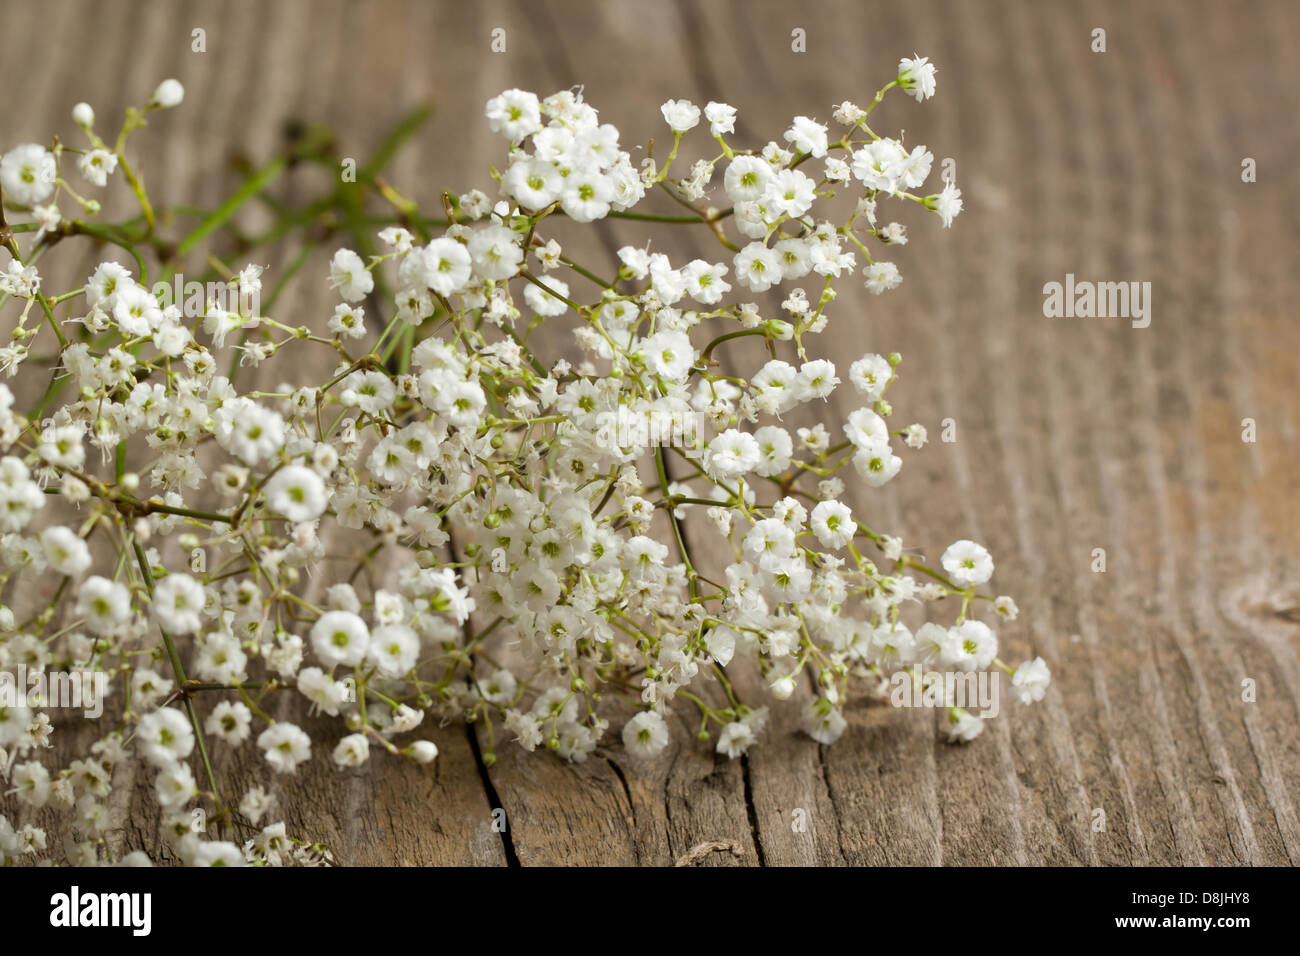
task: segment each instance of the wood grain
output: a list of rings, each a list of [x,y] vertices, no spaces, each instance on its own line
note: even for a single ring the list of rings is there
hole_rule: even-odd
[[[186,104],[142,135],[144,175],[166,202],[213,203],[231,188],[230,151],[263,158],[281,141],[286,118],[330,124],[347,155],[363,156],[406,110],[428,100],[436,115],[392,168],[393,183],[432,210],[442,189],[488,188],[484,165],[501,157],[480,116],[484,100],[511,85],[547,92],[577,83],[629,144],[664,135],[657,105],[672,96],[737,105],[742,136],[760,146],[798,113],[825,119],[840,100],[866,101],[903,55],[920,52],[939,63],[937,98],[920,106],[898,96],[881,106],[879,124],[956,161],[967,208],[949,233],[927,216],[904,216],[914,241],[896,254],[904,285],[881,299],[847,282],[816,352],[845,365],[867,350],[904,354],[897,416],[928,426],[932,444],[906,456],[902,481],[849,499],[857,513],[933,559],[955,538],[975,537],[995,553],[997,586],[1018,598],[1022,616],[999,630],[1006,660],[1046,657],[1055,683],[1042,705],[1005,711],[973,745],[944,745],[935,715],[854,702],[842,741],[824,748],[797,731],[809,687],[775,709],[766,742],[742,761],[727,761],[694,743],[690,714],[680,715],[669,751],[649,765],[629,759],[614,738],[580,767],[502,746],[491,768],[480,759],[487,742],[454,725],[433,732],[442,754],[428,769],[383,760],[340,774],[320,755],[281,791],[291,828],[324,836],[344,863],[752,865],[979,864],[1293,864],[1300,861],[1300,741],[1300,481],[1297,477],[1297,238],[1300,7],[1283,0],[1065,4],[1003,1],[809,4],[644,0],[453,3],[51,2],[0,0],[3,145],[43,139],[81,98],[112,117],[168,74],[186,83]],[[1042,285],[1065,276],[1152,282],[1154,315],[1146,330],[1119,320],[1051,320],[1042,315]],[[707,237],[621,223],[560,236],[575,259],[610,268],[616,246],[646,235],[678,256],[719,255]],[[145,773],[121,767],[114,840],[124,848],[156,846]],[[320,282],[302,282],[283,306],[295,322],[321,322],[329,307]],[[249,779],[248,755],[217,754],[225,780]],[[850,406],[835,402],[790,424],[839,420]],[[289,202],[313,187],[296,173],[279,186]],[[716,559],[707,530],[687,526],[705,559]],[[190,30],[207,29],[208,53],[190,53]],[[507,29],[508,52],[488,52],[493,27]],[[88,729],[69,727],[60,748],[86,744]],[[735,668],[741,693],[758,694],[756,676]],[[1241,160],[1258,161],[1258,183],[1241,183]],[[319,250],[303,274],[322,276],[329,250]],[[1107,29],[1107,53],[1090,52],[1093,28]],[[790,51],[793,28],[807,30],[807,54]],[[1241,441],[1242,418],[1256,420],[1258,442]],[[955,420],[957,442],[937,440],[945,418]],[[1106,573],[1092,572],[1093,548],[1106,549]],[[1242,680],[1255,681],[1257,701],[1242,702]],[[509,829],[492,829],[493,808],[504,808]],[[558,334],[543,344],[557,355],[570,347]],[[806,833],[791,827],[795,809],[807,811]]]

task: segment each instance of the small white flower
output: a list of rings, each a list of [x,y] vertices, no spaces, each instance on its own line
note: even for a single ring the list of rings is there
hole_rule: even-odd
[[[801,153],[809,154],[816,158],[825,157],[828,149],[827,127],[805,116],[795,116],[791,128],[784,133],[784,139]]]
[[[207,598],[204,588],[198,581],[184,574],[172,573],[159,582],[153,594],[153,612],[162,628],[172,634],[193,633],[201,628],[201,614],[206,604]]]
[[[223,740],[232,747],[239,747],[250,735],[252,713],[246,705],[237,701],[221,701],[215,706],[204,724],[205,731]]]
[[[375,663],[378,670],[382,675],[394,678],[399,677],[411,670],[416,664],[420,647],[419,638],[412,629],[402,624],[390,624],[376,628],[372,633],[367,652],[369,659]]]
[[[541,127],[540,105],[536,94],[518,89],[510,89],[491,99],[487,103],[485,113],[493,132],[500,133],[512,142],[517,142],[538,131]]]
[[[947,183],[941,193],[927,197],[924,202],[925,207],[934,211],[941,217],[941,223],[944,228],[949,228],[953,220],[962,210],[964,205],[961,196],[961,190],[951,183]]]
[[[724,175],[724,187],[730,199],[737,203],[758,201],[764,196],[769,185],[775,177],[772,167],[764,160],[758,157],[741,155],[732,160]]]
[[[319,659],[329,667],[340,665],[351,667],[358,665],[365,657],[370,640],[370,633],[364,621],[357,615],[347,611],[328,611],[313,624],[310,634],[312,645]]]
[[[320,517],[327,507],[328,499],[324,483],[314,470],[300,466],[286,466],[274,474],[265,486],[267,501],[271,510],[295,523],[310,521]]]
[[[975,542],[964,539],[954,543],[947,548],[941,559],[942,564],[953,583],[962,588],[983,584],[991,578],[994,568],[993,560],[987,549]]]
[[[865,287],[875,296],[898,287],[902,281],[900,272],[894,262],[874,262],[863,269],[863,274],[866,278]]]
[[[663,751],[669,742],[668,728],[662,716],[653,711],[642,711],[629,720],[623,729],[622,737],[625,748],[632,756],[642,758],[651,758]]]
[[[1012,693],[1022,703],[1027,705],[1042,700],[1050,683],[1051,673],[1047,665],[1041,657],[1037,657],[1031,661],[1025,661],[1016,670],[1012,677]]]
[[[570,289],[567,283],[555,277],[549,276],[544,279],[547,290],[528,282],[524,289],[524,298],[530,308],[539,315],[549,317],[558,316],[567,311],[568,307],[561,297],[568,298]]]
[[[127,620],[130,614],[130,594],[125,586],[99,576],[91,576],[82,582],[78,590],[75,614],[92,633],[103,635],[111,633]]]
[[[466,246],[452,239],[443,237],[431,241],[421,254],[424,280],[427,286],[438,294],[444,297],[461,292],[468,286],[472,275],[471,258]]]
[[[849,507],[837,501],[827,500],[817,504],[811,515],[811,526],[820,543],[825,547],[837,550],[845,547],[853,538],[857,530]]]
[[[898,76],[899,86],[910,93],[918,103],[934,95],[936,86],[935,79],[936,67],[930,63],[928,57],[919,57],[914,54],[913,58],[902,58],[899,63]]]
[[[186,764],[175,763],[160,770],[155,781],[155,790],[159,805],[165,809],[174,809],[181,806],[197,795],[198,789],[193,773]]]
[[[335,252],[331,262],[329,278],[331,288],[335,289],[344,300],[350,303],[361,302],[374,289],[374,281],[373,277],[358,254],[346,248],[341,248]]]
[[[750,746],[756,742],[758,729],[754,722],[741,720],[727,723],[722,729],[719,734],[715,749],[717,753],[724,754],[732,759],[743,756]]]
[[[285,722],[279,722],[265,730],[258,737],[257,744],[264,752],[266,760],[277,772],[290,774],[295,773],[298,765],[310,757],[311,741],[307,734],[294,724]]]
[[[40,536],[41,546],[49,566],[60,573],[72,577],[82,574],[90,567],[92,559],[89,549],[85,542],[70,529],[62,526],[52,526],[43,530]]]
[[[369,742],[365,734],[355,733],[341,739],[334,749],[332,756],[333,761],[340,767],[358,767],[369,759]]]
[[[0,161],[0,188],[11,201],[21,206],[31,206],[43,202],[52,194],[57,176],[57,170],[54,158],[43,146],[36,144],[22,144],[7,152]]]
[[[173,708],[164,708],[143,716],[136,727],[135,740],[145,758],[157,767],[169,766],[188,757],[194,747],[194,735],[190,722],[182,712]]]
[[[984,721],[980,718],[965,711],[960,711],[953,716],[948,732],[948,742],[966,743],[973,740],[982,733],[984,726]]]
[[[737,113],[736,108],[724,103],[710,101],[706,106],[704,112],[706,118],[710,124],[710,134],[716,137],[735,132],[735,120]]]
[[[699,108],[687,100],[669,100],[662,105],[661,112],[665,121],[676,134],[682,134],[693,128],[699,123],[701,112]]]

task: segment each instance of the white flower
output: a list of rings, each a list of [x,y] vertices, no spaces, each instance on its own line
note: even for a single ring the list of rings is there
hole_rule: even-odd
[[[860,446],[853,459],[854,468],[862,479],[871,487],[879,487],[893,478],[901,468],[902,461],[894,454],[887,441],[874,441]]]
[[[597,170],[575,170],[565,179],[561,194],[562,207],[566,215],[575,222],[585,223],[606,217],[614,197],[614,187],[611,180]]]
[[[781,257],[774,249],[767,248],[762,242],[755,241],[748,244],[735,256],[733,263],[736,277],[740,283],[752,292],[759,293],[765,291],[781,281],[783,277],[783,265]]]
[[[54,157],[43,146],[36,144],[22,144],[7,152],[0,161],[0,186],[8,199],[18,205],[31,206],[45,201],[53,191],[57,173]]]
[[[550,317],[562,315],[569,308],[561,297],[567,298],[570,290],[567,283],[552,276],[547,276],[543,282],[548,288],[545,290],[529,282],[524,289],[524,297],[526,302],[538,315]]]
[[[416,664],[420,647],[419,638],[412,629],[402,624],[391,624],[376,628],[372,633],[367,652],[369,659],[375,663],[380,674],[389,677],[396,678],[410,671]]]
[[[828,745],[837,741],[847,727],[847,722],[839,708],[826,698],[821,698],[812,702],[804,711],[802,725],[805,732],[820,744]]]
[[[279,469],[264,486],[268,504],[272,511],[295,523],[310,521],[320,517],[327,507],[328,499],[324,483],[315,471],[305,467],[292,465]]]
[[[849,379],[856,390],[865,396],[868,401],[874,402],[880,399],[892,375],[892,368],[886,358],[876,354],[868,354],[850,364]]]
[[[729,429],[713,439],[709,444],[705,456],[706,470],[721,477],[739,477],[754,469],[759,464],[761,453],[757,440],[751,434],[735,429]]]
[[[913,58],[902,58],[899,63],[898,76],[899,86],[910,93],[917,102],[933,96],[936,88],[935,79],[936,67],[930,63],[928,57],[918,57],[915,53]]]
[[[951,629],[951,640],[945,649],[940,661],[940,665],[966,672],[987,668],[997,654],[998,646],[996,635],[988,626],[979,621],[969,619]]]
[[[784,133],[784,139],[801,153],[809,154],[816,158],[823,158],[828,151],[827,127],[818,123],[806,116],[795,116],[791,128]]]
[[[810,209],[816,197],[816,185],[812,179],[799,170],[787,169],[779,172],[768,185],[767,189],[762,198],[763,202],[776,212],[793,217],[800,217]]]
[[[863,274],[866,278],[865,286],[870,293],[878,295],[898,287],[902,280],[897,266],[891,262],[876,262],[870,264],[863,270]]]
[[[172,634],[193,633],[201,628],[201,613],[206,605],[207,597],[203,586],[193,578],[183,574],[171,573],[156,585],[153,595],[153,613],[164,630]]]
[[[1018,617],[1019,609],[1014,599],[1009,596],[1001,595],[996,598],[993,603],[993,610],[999,615],[1009,620],[1014,620]]]
[[[358,767],[369,759],[369,742],[367,737],[360,733],[354,733],[341,739],[334,750],[332,756],[333,761],[341,767]]]
[[[656,333],[642,342],[639,351],[650,371],[668,381],[685,382],[689,372],[697,359],[688,334],[680,331],[665,330]]]
[[[52,568],[62,574],[74,577],[83,573],[90,567],[92,559],[89,549],[85,542],[70,529],[62,526],[52,526],[43,530],[40,536],[41,545],[47,562]]]
[[[508,279],[515,275],[523,260],[523,253],[513,232],[502,224],[491,223],[474,233],[469,240],[468,247],[475,271],[481,278],[497,280]]]
[[[213,709],[204,724],[205,731],[220,738],[233,747],[239,747],[250,735],[252,713],[246,705],[237,701],[220,701]]]
[[[155,790],[159,805],[165,809],[174,809],[184,804],[197,795],[198,789],[193,773],[186,764],[174,763],[159,771],[155,781]]]
[[[206,841],[198,844],[194,849],[192,858],[189,862],[195,867],[233,867],[237,868],[246,866],[247,862],[241,849],[234,842],[224,841]]]
[[[24,705],[0,703],[0,747],[7,747],[25,738],[32,718],[30,709]]]
[[[961,198],[961,190],[951,183],[947,183],[941,193],[926,198],[924,204],[927,208],[935,211],[941,217],[941,223],[944,228],[949,228],[953,220],[963,209],[963,202]]]
[[[1025,661],[1016,670],[1012,677],[1012,693],[1022,703],[1027,705],[1042,700],[1050,683],[1051,677],[1050,669],[1041,657],[1037,657],[1031,661]]]
[[[676,134],[683,134],[696,126],[700,119],[701,112],[699,108],[687,100],[670,100],[661,105],[661,113],[665,121]]]
[[[63,468],[80,469],[85,462],[85,450],[82,444],[84,433],[82,427],[75,425],[49,427],[42,431],[39,445],[36,450],[39,457],[49,463]]]
[[[545,208],[559,198],[564,188],[564,178],[559,168],[554,164],[538,157],[525,157],[511,164],[503,178],[503,189],[525,209],[535,211]]]
[[[90,576],[78,588],[75,614],[86,628],[96,635],[110,634],[128,619],[130,614],[130,594],[125,586],[100,576]]]
[[[49,771],[37,761],[31,760],[17,765],[13,769],[11,782],[13,786],[10,792],[15,793],[20,800],[30,806],[38,809],[46,805],[49,800],[52,788]]]
[[[715,305],[721,302],[723,295],[732,288],[723,278],[729,270],[725,264],[711,264],[703,260],[696,259],[686,265],[681,271],[686,284],[686,290],[697,302],[707,305]]]
[[[768,187],[775,177],[772,167],[760,157],[741,155],[732,160],[724,175],[724,187],[730,199],[737,203],[758,201],[765,195]]]
[[[266,760],[276,772],[294,774],[298,765],[310,757],[311,741],[307,734],[294,724],[285,722],[279,722],[260,733],[256,743],[264,752]]]
[[[354,693],[354,685],[335,680],[318,667],[306,667],[297,673],[297,689],[313,704],[313,708],[331,716],[338,716],[341,707]]]
[[[668,728],[662,716],[653,711],[642,711],[629,720],[623,729],[622,736],[624,746],[632,756],[642,758],[651,758],[662,752],[669,742]]]
[[[159,84],[154,93],[151,101],[151,105],[164,109],[172,108],[180,104],[184,97],[184,89],[181,83],[174,79],[166,79]]]
[[[95,186],[102,187],[107,185],[108,176],[114,172],[118,164],[118,157],[114,154],[102,149],[94,149],[83,154],[78,160],[78,168],[84,178]]]
[[[941,563],[952,581],[960,588],[964,588],[985,583],[991,578],[994,568],[994,563],[987,549],[975,542],[964,539],[954,543],[947,548],[941,559]]]
[[[310,634],[313,648],[319,659],[329,667],[340,665],[351,667],[358,665],[365,657],[370,640],[370,633],[364,621],[354,613],[346,611],[328,611],[313,624]]]
[[[329,277],[330,285],[346,302],[355,303],[362,301],[374,288],[373,275],[367,270],[361,257],[354,251],[341,247],[335,253],[331,261]]]
[[[485,112],[491,130],[501,134],[513,142],[518,142],[542,128],[539,102],[536,94],[518,89],[510,89],[487,101]]]
[[[953,715],[948,732],[948,742],[966,743],[975,739],[983,730],[984,721],[980,718],[965,711],[960,711]]]
[[[851,511],[848,506],[833,500],[824,500],[815,506],[811,515],[811,526],[819,542],[825,547],[838,550],[846,546],[852,539],[856,531],[856,523],[852,520]]]
[[[716,745],[716,752],[727,756],[733,759],[744,755],[745,751],[756,741],[756,735],[750,724],[740,721],[734,721],[725,725],[720,732]]]
[[[135,740],[145,758],[157,767],[169,766],[188,757],[193,749],[195,738],[190,722],[182,712],[173,708],[164,708],[148,714],[141,718],[136,727]]]
[[[472,273],[470,253],[466,247],[453,239],[443,237],[432,240],[421,253],[424,278],[426,285],[435,292],[444,297],[461,292],[468,286]]]
[[[716,137],[735,132],[734,124],[737,113],[736,108],[724,103],[710,101],[706,106],[704,112],[706,118],[710,124],[710,134]]]

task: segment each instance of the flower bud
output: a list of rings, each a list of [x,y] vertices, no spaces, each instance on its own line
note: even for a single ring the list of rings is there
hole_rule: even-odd
[[[184,89],[181,83],[174,79],[166,79],[160,83],[155,92],[149,106],[164,109],[175,107],[182,102],[184,95]]]

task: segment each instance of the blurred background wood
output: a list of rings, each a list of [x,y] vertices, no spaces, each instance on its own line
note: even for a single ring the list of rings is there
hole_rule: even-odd
[[[484,101],[508,86],[547,92],[577,84],[628,145],[667,137],[657,107],[668,98],[727,101],[740,109],[739,139],[759,147],[801,113],[826,121],[835,103],[868,100],[906,54],[930,55],[939,66],[937,97],[921,106],[894,93],[873,124],[956,160],[967,209],[948,232],[930,215],[902,216],[914,241],[894,254],[904,285],[880,299],[847,281],[815,353],[846,364],[866,351],[903,353],[897,421],[926,424],[932,444],[906,456],[901,480],[850,501],[874,528],[898,533],[933,560],[958,537],[984,541],[997,559],[996,587],[1018,598],[1021,617],[998,630],[1007,661],[1043,655],[1055,678],[1045,703],[1026,709],[1009,701],[981,739],[961,748],[942,743],[937,715],[857,700],[840,743],[823,748],[796,730],[806,691],[775,711],[764,745],[731,762],[692,742],[693,718],[683,711],[672,747],[650,767],[628,760],[617,740],[576,768],[502,744],[498,763],[483,769],[462,726],[436,730],[441,757],[425,769],[377,758],[359,772],[339,773],[321,753],[282,789],[290,830],[328,839],[342,862],[378,864],[672,864],[710,840],[735,848],[701,852],[689,864],[1293,864],[1300,860],[1297,780],[1300,775],[1300,500],[1297,475],[1297,241],[1300,6],[1290,2],[936,2],[700,3],[641,0],[432,3],[0,0],[0,146],[74,134],[67,112],[86,98],[108,127],[167,75],[186,84],[186,104],[138,135],[142,172],[157,203],[214,204],[239,181],[227,161],[234,150],[260,162],[282,143],[286,119],[330,124],[344,154],[363,159],[386,130],[418,102],[432,102],[434,118],[399,156],[388,179],[429,211],[443,189],[490,188],[485,166],[503,155],[481,115]],[[1044,282],[1081,278],[1153,283],[1152,325],[1134,330],[1125,319],[1045,319]],[[707,238],[622,222],[563,239],[573,257],[612,272],[614,247],[647,235],[677,258],[721,253]],[[157,846],[146,773],[121,768],[113,840],[122,849]],[[331,309],[322,277],[326,249],[277,318],[322,327]],[[222,778],[249,780],[249,758],[218,749]],[[492,29],[505,29],[507,52],[490,53]],[[1241,182],[1244,157],[1258,162],[1258,182]],[[793,29],[806,30],[807,54],[791,52]],[[506,809],[507,833],[491,829],[493,807]],[[206,53],[191,52],[193,29],[206,29]],[[1093,29],[1106,30],[1107,52],[1091,52]],[[1257,422],[1258,441],[1242,442],[1243,418]],[[1092,572],[1094,548],[1106,549],[1107,572]],[[806,833],[791,827],[795,809],[807,811]],[[1256,702],[1242,702],[1243,680],[1255,682]],[[937,440],[950,417],[958,440]],[[280,191],[308,189],[291,176]],[[828,423],[851,409],[833,403]]]

